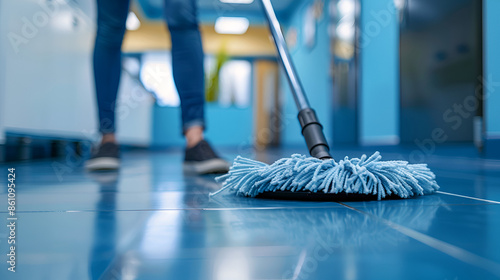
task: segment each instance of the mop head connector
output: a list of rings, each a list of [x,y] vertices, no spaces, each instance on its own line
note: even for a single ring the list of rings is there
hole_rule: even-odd
[[[410,164],[405,161],[381,161],[382,157],[378,151],[369,157],[364,155],[360,158],[350,158],[346,157],[338,162],[332,159],[322,160],[297,154],[278,160],[271,165],[258,161],[238,156],[235,160],[228,174],[216,178],[216,181],[223,182],[221,190],[209,195],[216,195],[226,190],[233,191],[238,195],[254,197],[262,193],[269,192],[289,191],[294,192],[309,192],[331,194],[337,193],[375,195],[380,200],[388,196],[395,196],[403,198],[434,193],[439,187],[435,179],[435,174],[424,164]]]

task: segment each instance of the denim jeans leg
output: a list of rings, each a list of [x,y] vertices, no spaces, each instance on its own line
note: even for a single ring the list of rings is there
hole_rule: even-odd
[[[174,80],[178,91],[181,102],[183,132],[190,127],[197,125],[205,127],[204,108],[204,95],[205,90],[204,77],[204,55],[197,17],[197,9],[195,0],[165,0],[165,15],[168,27],[171,35],[172,45],[172,63]]]
[[[95,90],[97,99],[99,118],[99,131],[102,133],[115,133],[115,110],[121,71],[121,48],[126,28],[126,21],[129,9],[129,0],[97,0],[97,29],[93,57],[93,65],[95,85]]]

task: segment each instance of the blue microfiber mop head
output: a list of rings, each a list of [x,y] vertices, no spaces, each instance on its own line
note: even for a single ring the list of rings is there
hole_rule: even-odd
[[[238,156],[235,160],[228,174],[216,178],[217,181],[223,181],[223,187],[218,191],[210,195],[213,196],[227,189],[234,191],[239,195],[254,197],[265,192],[288,191],[296,192],[300,191],[319,192],[334,194],[345,192],[356,194],[377,195],[379,200],[389,195],[396,195],[402,198],[408,198],[413,196],[433,193],[439,189],[434,173],[424,164],[410,164],[405,161],[381,161],[381,154],[377,152],[368,158],[365,154],[360,158],[350,159],[346,157],[337,163],[334,159],[322,160],[297,154],[292,155],[292,157],[278,160],[271,165]]]

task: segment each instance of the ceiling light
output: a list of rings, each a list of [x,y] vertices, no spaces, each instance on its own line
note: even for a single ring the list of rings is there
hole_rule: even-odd
[[[249,25],[249,21],[247,18],[243,17],[220,17],[216,20],[215,27],[215,31],[220,34],[245,34],[248,29]]]
[[[129,12],[126,22],[126,26],[127,30],[138,30],[141,24],[138,18],[134,12]]]
[[[355,11],[355,4],[353,0],[340,0],[337,4],[338,10],[340,14],[341,17],[345,16],[349,16],[354,15]]]

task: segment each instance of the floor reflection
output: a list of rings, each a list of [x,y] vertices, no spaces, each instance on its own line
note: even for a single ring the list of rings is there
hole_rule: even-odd
[[[117,223],[116,218],[116,197],[119,179],[119,172],[109,171],[111,172],[90,173],[89,177],[99,185],[99,198],[95,208],[96,209],[94,223],[94,240],[89,262],[91,279],[114,279],[107,276],[110,266],[116,255],[116,243],[117,239],[116,232]],[[110,209],[108,210],[101,210],[103,209]]]

